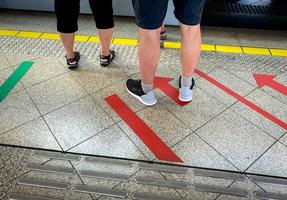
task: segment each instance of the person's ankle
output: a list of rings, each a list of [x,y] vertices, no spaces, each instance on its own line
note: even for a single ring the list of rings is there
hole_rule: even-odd
[[[67,56],[67,59],[74,59],[75,57],[75,52],[68,52],[66,56]]]
[[[184,87],[188,87],[192,85],[192,75],[186,75],[182,74],[181,77],[181,85]]]
[[[108,51],[101,51],[101,56],[105,56],[106,57],[110,55],[110,50],[106,50]]]
[[[142,81],[141,82],[141,86],[144,93],[148,93],[148,92],[153,90],[153,83],[147,83],[147,84]]]

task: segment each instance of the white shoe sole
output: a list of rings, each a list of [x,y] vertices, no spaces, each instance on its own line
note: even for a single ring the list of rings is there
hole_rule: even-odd
[[[126,91],[127,89],[128,93],[134,97],[142,103],[147,106],[152,106],[156,104],[157,102],[157,100],[155,100],[155,102],[151,104],[149,104],[145,102],[138,96],[134,94],[128,90],[127,85],[126,87]]]
[[[182,102],[191,102],[192,101],[192,97],[189,99],[181,99],[179,95],[179,100]]]

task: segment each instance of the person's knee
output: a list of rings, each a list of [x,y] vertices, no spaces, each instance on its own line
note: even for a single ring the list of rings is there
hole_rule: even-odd
[[[193,26],[181,24],[181,28],[182,36],[185,37],[193,37],[195,38],[200,37],[201,34],[200,25],[197,25]]]
[[[143,29],[141,27],[140,32],[140,37],[143,39],[148,40],[154,42],[156,42],[160,40],[160,28],[158,29],[153,30]]]
[[[183,34],[199,34],[200,32],[200,25],[191,26],[189,25],[181,24],[181,27],[180,27]]]

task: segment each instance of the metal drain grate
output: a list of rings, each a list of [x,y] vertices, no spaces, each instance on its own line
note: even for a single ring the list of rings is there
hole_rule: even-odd
[[[0,146],[0,159],[1,163],[0,174],[0,200],[49,200],[54,199],[59,200],[72,199],[76,200],[111,199],[157,200],[204,199],[216,199],[219,195],[223,199],[241,197],[248,199],[273,199],[277,200],[286,199],[287,195],[287,179],[276,177],[270,177],[226,171],[211,170],[180,166],[176,166],[158,163],[156,164],[97,157],[91,157],[83,155],[34,150],[23,148]]]

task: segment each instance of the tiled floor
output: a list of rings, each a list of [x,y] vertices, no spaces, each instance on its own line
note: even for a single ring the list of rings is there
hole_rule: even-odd
[[[33,60],[34,64],[21,81],[0,105],[0,143],[89,154],[145,160],[157,160],[153,154],[140,139],[112,109],[103,99],[109,95],[118,94],[135,113],[183,160],[185,165],[189,165],[221,169],[246,171],[274,175],[287,176],[287,133],[285,129],[267,119],[200,76],[196,76],[197,79],[193,102],[183,107],[179,106],[163,93],[157,89],[159,103],[152,107],[145,107],[127,94],[124,87],[124,82],[129,76],[138,77],[136,47],[114,46],[118,55],[114,64],[107,68],[101,68],[97,60],[98,46],[94,44],[94,51],[86,50],[93,48],[93,44],[85,43],[79,44],[83,51],[83,59],[78,70],[71,71],[67,70],[62,58],[54,55],[61,55],[62,49],[57,41],[47,41],[38,39],[30,40],[39,46],[35,50],[43,45],[44,49],[48,44],[54,47],[43,54],[23,53],[29,50],[29,46],[25,49],[11,49],[1,53],[0,60],[0,83],[1,85],[23,60]],[[273,73],[277,75],[276,81],[286,85],[287,81],[287,59],[278,57],[211,53],[204,52],[198,69],[286,123],[287,119],[287,101],[285,96],[267,87],[259,89],[252,77],[252,72]],[[178,50],[167,50],[163,49],[158,75],[177,78],[180,74],[179,67]],[[173,80],[170,85],[177,86],[177,80]],[[13,40],[11,45],[15,45],[20,41]],[[282,46],[287,45],[287,40],[283,40]]]

